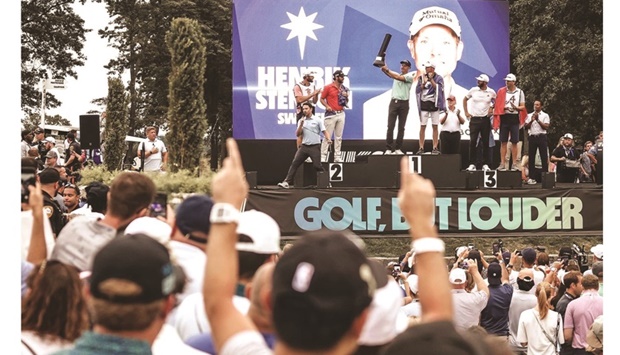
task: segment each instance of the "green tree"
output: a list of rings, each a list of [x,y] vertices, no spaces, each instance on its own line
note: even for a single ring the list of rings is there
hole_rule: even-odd
[[[124,0],[94,0],[105,2],[109,13],[113,19],[109,26],[98,33],[103,37],[108,39],[113,47],[119,50],[119,56],[109,62],[106,68],[117,74],[128,71],[130,78],[127,84],[131,99],[131,108],[129,116],[129,134],[136,135],[149,125],[167,128],[169,100],[168,95],[170,68],[170,53],[166,47],[165,36],[173,19],[181,17],[194,19],[198,21],[207,43],[207,60],[210,64],[205,72],[204,91],[210,130],[208,134],[211,140],[214,162],[212,166],[217,167],[217,154],[222,148],[222,137],[230,136],[232,124],[231,104],[232,100],[232,72],[231,59],[232,37],[232,2],[228,0],[158,0],[154,1]]]
[[[523,89],[526,94],[527,106],[531,113],[534,100],[541,100],[544,106],[543,110],[550,115],[549,143],[551,150],[562,135],[567,132],[574,133],[577,145],[582,144],[587,140],[593,140],[603,126],[603,0],[568,1],[564,0],[539,1],[535,0],[510,0],[510,28],[512,69],[519,81],[517,85]]]
[[[86,58],[82,51],[85,40],[85,34],[90,30],[84,29],[84,20],[72,11],[75,0],[21,0],[21,104],[22,110],[28,114],[39,111],[41,103],[40,81],[49,77],[56,78],[64,78],[68,76],[77,78],[76,67],[83,65]],[[57,107],[61,104],[52,93],[46,92],[46,108],[52,108]]]
[[[22,120],[22,124],[24,127],[24,129],[33,130],[40,125],[40,118],[39,114],[31,114]],[[46,114],[45,119],[45,124],[48,125],[71,126],[71,122],[67,119],[59,115],[50,116]]]
[[[207,129],[206,112],[204,97],[204,73],[207,65],[206,60],[205,38],[200,30],[198,21],[185,18],[176,18],[172,23],[170,30],[166,36],[166,41],[171,57],[171,71],[169,79],[169,98],[170,102],[168,114],[170,125],[170,131],[167,136],[167,143],[169,147],[169,166],[171,171],[175,172],[181,169],[193,170],[199,168],[201,155],[204,146],[203,141]]]
[[[107,169],[111,171],[121,169],[122,159],[126,147],[125,138],[128,127],[127,110],[128,102],[128,98],[121,79],[112,77],[108,79],[108,89],[105,130],[106,134],[104,163]]]

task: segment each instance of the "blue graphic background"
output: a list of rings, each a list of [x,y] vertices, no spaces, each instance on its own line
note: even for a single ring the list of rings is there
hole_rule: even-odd
[[[496,90],[505,85],[503,78],[509,71],[509,33],[508,2],[504,0],[469,0],[463,1],[449,0],[383,1],[369,0],[254,0],[250,1],[235,1],[233,5],[233,136],[238,139],[294,139],[294,120],[286,124],[278,124],[278,114],[294,115],[295,110],[292,95],[293,82],[301,80],[297,75],[309,66],[320,72],[314,77],[318,89],[331,82],[331,73],[338,69],[350,67],[345,85],[351,89],[351,109],[346,110],[346,122],[344,139],[363,139],[363,102],[391,89],[392,82],[377,68],[372,65],[386,33],[393,35],[386,53],[386,64],[397,72],[400,60],[408,58],[416,69],[407,46],[409,26],[413,15],[417,10],[430,6],[439,6],[454,11],[462,27],[461,38],[464,44],[463,55],[452,75],[457,83],[468,89],[476,84],[475,77],[484,72],[490,76],[489,86]],[[292,78],[282,75],[286,82],[269,89],[278,91],[287,99],[277,101],[282,106],[271,109],[257,109],[258,67],[287,67]],[[298,38],[286,39],[292,31],[281,26],[291,22],[286,12],[298,17],[302,6],[307,17],[316,13],[313,22],[325,27],[313,30],[317,40],[307,38],[303,58],[301,58]],[[324,111],[320,104],[316,111],[320,117]]]

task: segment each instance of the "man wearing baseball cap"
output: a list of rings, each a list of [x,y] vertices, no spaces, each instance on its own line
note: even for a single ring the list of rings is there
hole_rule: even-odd
[[[174,306],[174,295],[181,273],[171,262],[169,253],[165,246],[154,239],[143,234],[133,234],[114,239],[101,248],[94,257],[92,271],[88,281],[88,290],[86,297],[92,313],[93,325],[92,331],[88,331],[75,341],[75,347],[57,354],[90,354],[94,353],[137,354],[151,354],[151,348],[170,311]]]
[[[416,99],[418,106],[418,111],[420,120],[419,141],[419,149],[416,154],[423,154],[424,150],[425,132],[428,121],[430,120],[432,125],[432,154],[439,154],[438,145],[438,134],[439,114],[446,111],[446,103],[444,89],[444,82],[443,77],[435,72],[436,65],[433,61],[428,61],[424,63],[425,73],[417,78],[416,93]]]
[[[425,62],[431,62],[435,64],[435,72],[443,78],[443,90],[446,98],[450,95],[456,96],[456,107],[462,110],[461,103],[463,98],[467,92],[465,88],[457,84],[452,77],[452,73],[456,68],[458,62],[461,58],[464,46],[461,37],[461,26],[459,20],[454,12],[447,8],[431,6],[419,10],[415,12],[409,25],[409,38],[407,45],[412,57],[414,81],[426,74]],[[364,122],[363,135],[364,139],[382,139],[384,119],[377,119],[385,116],[384,108],[388,106],[391,98],[391,90],[383,94],[370,99],[364,103]],[[415,97],[411,97],[409,104],[409,112],[412,117],[408,117],[405,129],[414,139],[419,132],[419,119],[418,106]]]
[[[392,71],[385,64],[381,69],[387,76],[393,79],[392,94],[388,110],[388,119],[386,139],[386,154],[403,154],[401,149],[403,142],[406,122],[409,111],[409,102],[410,92],[414,77],[414,73],[408,71],[412,68],[409,60],[405,59],[400,61],[400,73]],[[398,129],[395,143],[393,134],[396,123],[398,120]]]
[[[512,163],[511,171],[519,170],[518,165],[518,155],[519,131],[524,125],[527,115],[527,109],[525,105],[525,95],[523,91],[515,85],[516,81],[516,76],[510,72],[504,79],[506,82],[506,86],[498,89],[496,103],[493,114],[493,128],[496,132],[499,129],[501,147],[500,150],[500,164],[498,170],[506,170],[506,158],[508,139],[512,144],[511,149]]]
[[[312,114],[315,115],[315,108],[321,89],[316,89],[316,83],[314,83],[314,79],[315,71],[308,69],[302,73],[303,75],[302,81],[294,85],[293,89],[296,102],[296,113],[297,123],[303,117],[302,106],[303,102],[308,102],[312,103]],[[300,135],[297,139],[297,149],[302,145],[302,138]]]
[[[569,162],[575,162],[579,160],[579,156],[574,148],[573,134],[567,133],[563,135],[562,144],[554,149],[550,157],[550,161],[556,164],[556,181],[559,183],[574,183],[580,168],[574,163],[575,167],[568,166]]]
[[[345,77],[348,76],[341,70],[337,70],[332,74],[333,82],[325,86],[322,91],[320,101],[325,108],[324,121],[325,129],[328,135],[321,144],[321,162],[327,162],[329,145],[333,133],[334,151],[334,162],[342,162],[341,151],[342,140],[345,123],[345,113],[344,108],[347,107],[350,91],[344,84]]]
[[[477,160],[476,148],[479,138],[482,145],[482,155],[481,168],[484,170],[490,170],[489,165],[490,164],[489,143],[491,128],[491,122],[489,117],[492,112],[494,103],[496,102],[496,92],[488,86],[489,78],[487,74],[480,74],[476,79],[477,85],[471,88],[463,99],[463,106],[465,115],[469,122],[470,135],[469,154],[469,160],[470,164],[466,170],[471,171],[476,170],[478,164]]]

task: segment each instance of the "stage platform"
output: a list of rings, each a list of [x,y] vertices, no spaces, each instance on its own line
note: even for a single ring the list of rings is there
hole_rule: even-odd
[[[386,236],[406,234],[409,228],[398,208],[397,195],[400,182],[400,161],[404,155],[386,155],[383,150],[376,149],[380,143],[375,142],[374,150],[346,150],[343,141],[343,161],[336,163],[330,155],[328,162],[322,163],[324,172],[317,172],[311,163],[303,163],[297,171],[294,182],[288,190],[276,185],[283,180],[294,155],[294,142],[287,142],[287,148],[278,143],[250,145],[240,142],[246,176],[251,188],[245,208],[264,211],[276,219],[284,236],[294,236],[323,228],[334,230],[350,230],[356,233]],[[523,184],[520,171],[466,171],[463,167],[469,165],[460,154],[447,155],[415,154],[411,150],[405,149],[410,169],[431,180],[437,189],[435,222],[441,235],[533,235],[558,234],[603,235],[603,186],[592,184],[557,184],[553,173],[542,173],[541,183],[533,185]],[[369,142],[363,140],[361,147],[369,148]],[[287,159],[277,159],[283,155],[288,155]]]

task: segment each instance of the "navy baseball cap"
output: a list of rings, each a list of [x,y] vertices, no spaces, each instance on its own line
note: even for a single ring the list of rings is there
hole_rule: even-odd
[[[204,194],[198,194],[186,197],[176,209],[175,223],[179,230],[183,235],[187,235],[193,232],[198,231],[208,234],[210,230],[210,221],[209,217],[214,203],[210,197]]]

